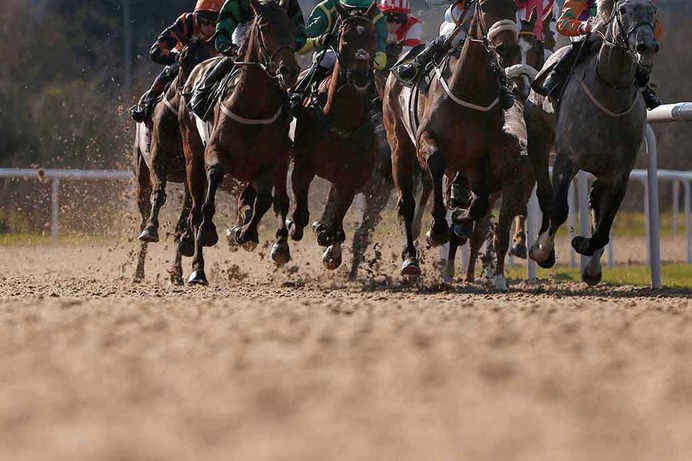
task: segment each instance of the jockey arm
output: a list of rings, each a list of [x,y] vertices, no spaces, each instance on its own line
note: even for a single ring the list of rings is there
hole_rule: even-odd
[[[220,11],[216,31],[217,36],[215,42],[216,48],[219,50],[229,49],[233,44],[232,39],[233,34],[238,25],[246,22],[251,19],[253,14],[248,0],[226,0],[223,5]]]
[[[570,37],[577,37],[588,33],[587,22],[580,19],[591,6],[589,0],[566,0],[560,17],[557,22],[556,29],[562,35]],[[655,26],[655,36],[657,40],[662,36],[663,30],[660,21],[657,16]],[[595,11],[588,16],[593,17]]]
[[[155,63],[163,65],[171,65],[176,63],[179,49],[192,39],[196,29],[193,15],[189,13],[181,16],[177,19],[173,25],[165,29],[159,36],[156,42],[151,48],[149,53],[150,57]]]

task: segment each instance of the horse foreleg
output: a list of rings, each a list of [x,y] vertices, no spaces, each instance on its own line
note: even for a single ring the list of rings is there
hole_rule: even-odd
[[[335,270],[341,265],[342,259],[342,245],[345,240],[345,233],[343,227],[343,220],[352,203],[356,191],[351,186],[340,186],[332,185],[330,196],[320,227],[316,229],[318,244],[326,248],[322,257],[323,265],[330,270]]]
[[[527,137],[528,157],[534,174],[537,180],[537,197],[542,214],[542,218],[541,227],[539,233],[543,233],[547,231],[550,223],[550,207],[553,194],[553,187],[551,183],[549,172],[549,159],[551,150],[554,144],[554,136],[546,126],[538,109],[530,102],[525,105],[524,115],[527,127]]]
[[[215,197],[216,191],[223,180],[224,174],[223,167],[218,163],[212,163],[207,169],[207,191],[205,200],[202,206],[202,221],[195,235],[195,250],[193,258],[193,271],[188,282],[192,284],[200,284],[204,285],[208,284],[204,270],[203,246],[210,246],[215,244],[218,240],[218,234],[213,223],[213,219],[215,212]]]
[[[434,139],[430,133],[426,131],[421,135],[419,147],[422,157],[425,161],[432,180],[433,201],[432,206],[432,216],[433,218],[430,229],[426,236],[427,243],[433,247],[445,244],[449,241],[449,230],[446,218],[446,209],[444,204],[443,189],[444,176],[446,169],[446,161],[444,153],[439,149]]]
[[[241,245],[248,251],[253,251],[259,242],[258,227],[261,220],[271,207],[272,203],[273,172],[264,173],[254,184],[256,188],[256,197],[252,207],[250,219],[245,225],[236,227],[231,230],[231,239],[234,244]]]
[[[149,171],[147,166],[137,148],[135,154],[136,187],[135,192],[137,203],[142,219],[140,227],[140,232],[144,230],[149,214],[151,207],[150,197],[152,189]],[[138,255],[134,279],[135,283],[143,280],[145,275],[145,262],[146,260],[148,241],[141,241],[140,249]]]
[[[276,241],[272,249],[271,255],[272,259],[277,265],[281,266],[287,263],[291,260],[290,248],[288,242],[288,235],[287,218],[290,205],[290,201],[287,190],[287,176],[288,164],[276,170],[274,189],[274,211],[280,218],[280,224],[275,235]]]
[[[512,240],[512,246],[509,252],[511,255],[521,259],[526,259],[527,255],[526,238],[526,220],[527,212],[525,207],[520,215],[516,216],[514,221],[515,225],[515,231]]]
[[[161,153],[154,150],[152,145],[152,166],[150,178],[153,190],[151,196],[151,209],[148,221],[144,229],[138,238],[142,241],[151,242],[159,242],[159,236],[158,231],[159,225],[159,215],[161,207],[165,204],[167,198],[166,193],[167,178],[165,166],[162,163],[163,159]]]
[[[412,231],[414,240],[418,239],[421,233],[423,216],[432,190],[432,181],[429,175],[425,174],[422,174],[421,187],[421,194],[415,210],[415,215],[414,215]]]
[[[489,213],[480,219],[474,222],[473,231],[469,239],[469,254],[468,265],[464,281],[466,283],[474,283],[475,281],[476,266],[481,248],[486,240],[489,232],[489,227],[490,215]]]
[[[538,238],[537,242],[532,246],[529,253],[531,258],[544,268],[554,267],[555,261],[554,238],[559,228],[567,219],[569,211],[568,202],[568,192],[572,181],[578,170],[577,169],[566,154],[562,155],[558,154],[553,170],[553,195],[550,207],[550,225],[547,231],[541,233]]]
[[[190,193],[186,182],[184,184],[184,192],[183,207],[178,221],[176,226],[175,239],[175,256],[173,268],[170,272],[170,280],[172,284],[179,285],[184,285],[182,263],[181,239],[183,235],[188,229],[188,219],[192,204]]]
[[[297,151],[292,176],[292,187],[294,195],[295,207],[292,214],[292,218],[288,224],[290,238],[296,241],[302,240],[304,233],[304,228],[308,225],[310,217],[308,198],[310,185],[315,175],[310,165],[304,165]]]
[[[382,212],[386,206],[392,189],[385,182],[374,179],[365,194],[365,207],[361,223],[354,234],[353,243],[353,261],[351,270],[349,274],[349,280],[355,280],[357,276],[360,263],[370,242],[371,234],[382,219]]]

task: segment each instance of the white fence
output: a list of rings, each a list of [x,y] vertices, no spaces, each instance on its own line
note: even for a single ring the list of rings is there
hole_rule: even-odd
[[[75,179],[80,180],[129,180],[134,176],[130,171],[116,170],[73,170],[51,169],[40,170],[30,169],[0,169],[0,178],[11,178],[38,179],[42,178],[51,181],[51,238],[53,243],[57,243],[59,231],[59,200],[60,184],[61,180]]]

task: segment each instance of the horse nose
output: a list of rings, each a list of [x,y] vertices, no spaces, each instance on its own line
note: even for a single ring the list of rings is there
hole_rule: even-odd
[[[652,42],[642,42],[638,43],[636,49],[638,53],[643,54],[649,52],[656,54],[659,52],[660,48],[658,42],[654,41]]]
[[[282,65],[278,68],[280,73],[286,82],[292,85],[297,80],[299,69],[297,66]]]

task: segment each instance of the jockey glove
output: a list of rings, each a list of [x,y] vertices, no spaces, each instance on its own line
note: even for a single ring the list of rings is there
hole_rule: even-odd
[[[327,32],[327,33],[323,34],[318,37],[317,36],[316,43],[317,47],[322,48],[328,48],[332,42],[333,36],[331,33]]]
[[[230,41],[224,40],[218,44],[217,48],[220,53],[225,56],[233,56],[237,55],[238,50],[238,46]]]
[[[387,57],[386,53],[381,51],[377,51],[375,54],[374,62],[374,66],[377,71],[381,71],[385,69],[387,64]]]

